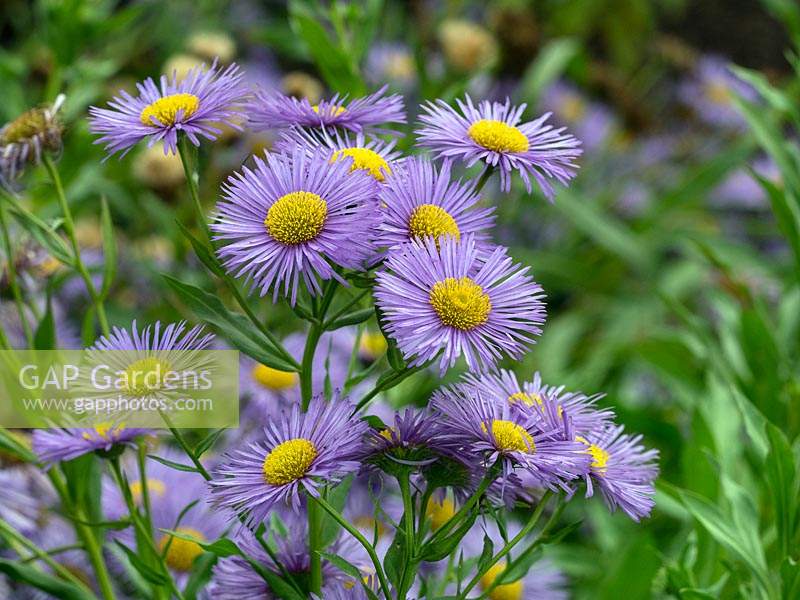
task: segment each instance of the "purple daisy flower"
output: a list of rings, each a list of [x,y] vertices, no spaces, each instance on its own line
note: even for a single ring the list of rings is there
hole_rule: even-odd
[[[471,371],[480,371],[492,366],[504,355],[519,357],[541,332],[540,326],[545,320],[542,288],[527,274],[528,268],[513,264],[504,247],[499,247],[484,257],[480,256],[473,236],[469,235],[460,242],[450,237],[440,239],[439,246],[430,238],[424,244],[414,241],[391,253],[386,262],[387,270],[378,274],[374,294],[388,334],[396,341],[400,350],[413,367],[435,359],[441,351],[440,371],[444,373],[463,354]]]
[[[654,449],[647,450],[639,443],[643,436],[623,434],[623,426],[610,425],[577,440],[584,445],[592,460],[589,472],[585,477],[587,486],[586,496],[591,497],[594,492],[593,482],[597,484],[606,503],[613,512],[618,506],[637,523],[641,518],[649,516],[654,504],[654,481],[658,474],[658,451]]]
[[[546,124],[549,112],[534,121],[519,124],[526,105],[512,106],[508,98],[505,103],[482,101],[476,108],[468,94],[465,102],[456,100],[461,113],[440,99],[423,105],[424,114],[419,117],[423,127],[416,131],[420,144],[431,149],[438,158],[461,158],[469,167],[482,159],[486,164],[486,168],[496,167],[500,173],[502,190],[509,191],[512,171],[518,171],[530,193],[532,176],[548,199],[553,199],[554,190],[549,180],[553,178],[565,185],[574,177],[577,169],[574,161],[581,154],[580,141],[571,135],[564,133],[565,129]]]
[[[313,104],[306,98],[300,99],[261,89],[257,90],[248,110],[250,126],[256,130],[264,130],[297,126],[301,127],[340,128],[358,132],[393,133],[381,125],[389,123],[406,123],[406,117],[402,97],[396,94],[385,96],[388,86],[384,86],[376,92],[365,97],[350,100],[337,94],[328,100],[322,100],[317,104]]]
[[[236,556],[220,559],[214,569],[210,591],[218,600],[269,600],[280,597],[274,594],[260,574],[243,558]],[[289,514],[283,528],[286,533],[274,532],[275,555],[282,566],[292,575],[301,580],[308,577],[310,570],[310,554],[308,545],[307,522],[305,515],[294,516]],[[345,590],[349,592],[347,597],[356,600],[366,597],[360,585],[350,576],[340,570],[330,561],[322,559],[322,571],[323,597],[327,599],[337,597],[338,590]],[[278,574],[280,569],[249,530],[243,528],[238,531],[236,542],[243,551],[265,568]],[[339,536],[326,551],[341,557],[360,568],[368,568],[362,553],[351,539]]]
[[[397,140],[385,141],[367,137],[362,133],[352,134],[336,132],[332,135],[326,131],[309,131],[294,127],[282,134],[276,145],[276,150],[291,155],[301,148],[311,155],[321,150],[327,152],[330,161],[351,160],[351,171],[361,170],[367,173],[379,182],[383,182],[393,171],[393,163],[403,155],[394,149]]]
[[[317,497],[319,486],[335,482],[343,476],[358,470],[361,464],[354,458],[362,453],[363,438],[368,426],[364,422],[350,416],[354,407],[345,400],[334,400],[328,403],[322,395],[313,398],[307,412],[302,414],[299,404],[294,404],[289,412],[284,412],[280,420],[270,423],[264,428],[265,438],[228,455],[226,461],[217,470],[217,476],[210,483],[215,502],[220,506],[246,516],[246,522],[250,525],[261,523],[276,504],[288,505],[297,512],[301,504],[301,490]]]
[[[484,245],[489,241],[488,231],[494,224],[494,207],[479,207],[480,196],[473,181],[451,180],[451,162],[446,160],[439,170],[429,159],[414,157],[404,161],[401,170],[389,177],[379,196],[384,217],[378,242],[379,246],[393,248],[412,240],[432,238],[438,242],[443,235],[460,240],[462,236],[472,235],[477,244]]]
[[[172,78],[162,75],[159,88],[151,77],[137,85],[140,94],[135,98],[125,91],[108,103],[111,109],[90,107],[90,131],[101,136],[96,142],[104,145],[110,156],[121,150],[123,156],[142,139],[148,138],[149,146],[163,140],[165,152],[177,153],[178,134],[182,131],[195,146],[199,146],[201,136],[212,141],[223,132],[218,128],[223,124],[241,131],[241,112],[249,95],[242,80],[244,76],[235,63],[220,71],[215,60],[210,69],[201,64],[179,80],[174,72]]]
[[[516,469],[534,476],[541,486],[551,489],[560,488],[570,493],[567,482],[584,475],[588,470],[589,459],[583,444],[573,439],[563,439],[561,428],[553,428],[549,422],[537,414],[521,410],[506,402],[498,403],[485,398],[462,386],[439,389],[434,395],[431,405],[444,419],[443,427],[450,432],[453,439],[461,442],[465,454],[484,464],[498,464],[502,477],[501,482],[511,480],[512,487],[518,484],[518,478],[513,477]],[[568,420],[565,426],[569,430]],[[501,489],[499,497],[504,495]]]
[[[237,276],[245,275],[264,296],[272,288],[274,302],[280,293],[289,296],[292,304],[296,302],[298,283],[302,279],[311,294],[320,292],[318,278],[343,280],[330,263],[347,268],[359,268],[374,251],[373,238],[380,217],[377,208],[375,179],[359,171],[350,173],[350,163],[343,161],[330,162],[327,152],[320,152],[310,157],[300,151],[293,155],[267,154],[264,161],[255,157],[256,170],[245,168],[230,179],[224,188],[225,198],[218,205],[218,216],[210,227],[216,234],[215,239],[227,243],[217,251],[226,268]]]
[[[596,404],[603,394],[588,396],[580,392],[567,392],[563,386],[556,387],[544,384],[539,373],[534,373],[533,379],[520,384],[515,373],[502,369],[495,373],[482,374],[478,376],[469,373],[464,376],[464,385],[475,389],[477,393],[485,398],[531,408],[543,412],[545,398],[549,398],[557,408],[558,418],[564,411],[569,417],[576,436],[592,431],[610,422],[615,415],[611,409],[597,409]]]
[[[47,430],[43,429],[37,430],[33,433],[32,441],[33,449],[41,461],[46,464],[48,468],[57,462],[70,460],[91,452],[109,452],[116,447],[132,446],[135,441],[142,436],[148,434],[151,430],[139,428],[127,428],[122,424],[109,422],[99,423],[92,428],[71,428],[67,429],[57,428]]]

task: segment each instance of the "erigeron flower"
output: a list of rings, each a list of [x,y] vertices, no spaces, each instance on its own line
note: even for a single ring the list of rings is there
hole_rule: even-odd
[[[30,109],[0,128],[0,184],[10,188],[11,182],[19,176],[28,164],[39,164],[44,152],[57,153],[61,151],[63,126],[58,118],[58,114],[65,100],[64,94],[58,96],[51,105]]]
[[[520,123],[526,105],[513,106],[508,98],[505,103],[484,101],[475,106],[467,94],[465,101],[457,100],[458,111],[442,100],[424,103],[420,121],[423,126],[416,131],[420,145],[431,149],[437,157],[463,160],[468,167],[482,160],[488,168],[496,168],[500,173],[502,190],[509,191],[512,172],[517,171],[525,183],[527,191],[531,192],[531,177],[536,182],[547,198],[552,199],[554,191],[551,179],[566,185],[578,170],[574,161],[581,155],[580,142],[562,128],[555,128],[547,122],[549,113],[529,122]]]
[[[472,235],[459,241],[449,236],[441,238],[438,243],[429,238],[421,242],[411,242],[390,253],[385,263],[386,269],[378,274],[374,294],[387,334],[397,342],[398,347],[412,366],[425,364],[441,354],[440,370],[443,374],[463,355],[471,371],[480,371],[491,367],[504,355],[519,357],[540,333],[545,317],[542,288],[527,274],[527,268],[514,264],[504,248],[499,247],[482,257]]]
[[[333,266],[358,269],[374,251],[373,238],[379,216],[376,206],[376,180],[361,171],[350,172],[352,164],[347,161],[331,161],[328,151],[320,151],[310,156],[304,151],[297,151],[292,156],[268,153],[264,159],[255,157],[255,170],[247,168],[231,177],[223,188],[224,197],[217,207],[217,217],[211,225],[215,239],[222,243],[217,252],[226,269],[234,275],[247,277],[263,296],[272,291],[273,302],[281,295],[287,296],[293,305],[296,301],[300,280],[313,295],[321,291],[319,280],[334,278],[345,283]]]
[[[109,157],[120,151],[123,156],[140,141],[146,139],[150,145],[163,141],[165,152],[177,153],[178,134],[183,134],[196,146],[200,146],[200,137],[214,141],[222,132],[222,126],[228,126],[241,131],[241,115],[248,93],[243,82],[243,75],[235,63],[221,70],[215,61],[209,69],[203,65],[193,68],[183,79],[175,72],[161,76],[159,86],[150,78],[136,85],[140,94],[135,97],[123,91],[109,103],[110,109],[90,107],[90,131],[101,136],[95,142],[104,145]]]
[[[295,512],[300,510],[303,491],[313,496],[318,496],[320,486],[334,484],[343,477],[358,470],[360,465],[355,457],[361,454],[364,435],[368,426],[364,422],[350,416],[354,407],[347,401],[335,399],[329,402],[322,396],[316,396],[311,402],[306,413],[302,413],[298,402],[264,428],[264,438],[227,455],[210,483],[213,498],[216,504],[243,517],[249,526],[256,525],[264,520],[273,508],[289,505]]]

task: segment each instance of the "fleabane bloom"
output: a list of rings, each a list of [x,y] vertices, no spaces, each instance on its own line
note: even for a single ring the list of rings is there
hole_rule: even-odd
[[[402,96],[395,94],[386,96],[387,86],[383,86],[377,92],[361,98],[349,99],[338,94],[313,105],[306,97],[301,99],[262,89],[256,91],[255,95],[248,108],[249,124],[254,130],[266,130],[284,128],[295,126],[310,128],[340,128],[355,132],[392,133],[385,125],[391,123],[406,123],[406,117]]]
[[[65,100],[65,96],[61,93],[51,105],[30,109],[0,128],[0,183],[10,188],[10,183],[20,175],[28,164],[38,165],[44,152],[59,153],[62,147],[62,136],[63,126],[58,118],[58,114]]]
[[[501,484],[505,481],[514,486],[516,482],[515,471],[523,472],[531,476],[542,486],[551,489],[561,489],[570,492],[569,482],[585,474],[588,469],[588,458],[583,444],[573,439],[562,439],[560,428],[553,428],[545,419],[507,404],[488,400],[474,393],[468,387],[456,385],[436,391],[432,400],[432,408],[441,415],[444,427],[454,439],[461,440],[464,454],[476,456],[487,465],[497,464],[502,475]]]
[[[480,196],[473,181],[462,182],[451,178],[451,162],[446,160],[439,169],[427,158],[412,157],[404,161],[402,167],[386,179],[386,185],[381,189],[379,198],[384,216],[377,244],[382,247],[394,248],[413,240],[421,241],[432,239],[438,244],[443,237],[451,237],[458,241],[463,237],[471,234],[478,245],[485,245],[489,239],[488,232],[494,224],[493,207],[479,207]]]
[[[411,242],[390,253],[385,264],[386,270],[378,274],[374,295],[383,319],[385,330],[397,343],[398,347],[413,367],[435,359],[441,352],[440,369],[443,373],[463,355],[471,371],[481,371],[493,366],[504,355],[519,357],[541,332],[540,326],[545,320],[542,288],[527,274],[528,268],[513,263],[505,248],[499,247],[484,256],[478,249],[473,235],[459,241],[447,235],[437,242],[429,238],[421,242]]]
[[[560,417],[565,411],[570,418],[573,430],[577,436],[604,427],[614,418],[614,412],[609,409],[599,409],[596,402],[604,396],[600,394],[589,396],[581,392],[567,392],[564,386],[553,386],[544,384],[539,372],[535,372],[531,380],[520,383],[515,373],[502,369],[494,373],[486,373],[478,375],[470,373],[464,375],[463,384],[472,388],[479,394],[486,398],[491,398],[498,402],[504,402],[531,410],[535,410],[546,416],[545,399],[549,399],[557,408],[557,416]]]
[[[648,517],[654,505],[654,481],[658,474],[658,450],[648,449],[641,445],[642,435],[625,435],[623,426],[609,425],[597,431],[575,439],[583,444],[592,460],[589,471],[585,477],[587,486],[586,497],[593,496],[595,484],[599,489],[610,510],[621,508],[629,517],[638,522],[641,518]]]
[[[123,91],[109,103],[109,109],[90,107],[90,131],[100,136],[96,142],[104,145],[110,156],[121,151],[123,156],[141,140],[147,139],[150,146],[162,140],[165,152],[177,153],[178,134],[183,133],[195,146],[199,146],[201,137],[214,141],[223,131],[219,128],[224,125],[241,131],[242,111],[249,94],[238,66],[233,64],[222,70],[215,61],[209,68],[201,64],[179,79],[176,72],[169,78],[163,74],[158,85],[150,78],[136,85],[140,94],[135,97]]]
[[[376,205],[376,180],[360,170],[351,173],[351,161],[341,160],[331,161],[328,151],[321,151],[309,156],[303,151],[296,151],[293,155],[267,154],[264,160],[255,156],[255,170],[244,169],[230,178],[224,188],[224,197],[217,207],[217,219],[210,225],[216,239],[224,244],[217,250],[225,268],[236,276],[245,276],[264,297],[271,289],[274,302],[281,293],[295,304],[300,279],[312,295],[320,291],[319,279],[335,278],[345,284],[332,265],[358,269],[374,251],[374,233],[380,217]]]
[[[380,139],[368,138],[362,133],[354,134],[335,132],[331,134],[326,131],[305,130],[297,128],[293,128],[283,133],[276,145],[276,150],[290,155],[300,150],[312,155],[317,152],[328,152],[331,162],[343,161],[350,162],[352,171],[362,171],[382,183],[393,171],[393,165],[401,156],[401,152],[394,150],[397,140],[385,141]]]
[[[298,403],[264,428],[264,438],[226,456],[210,484],[214,503],[245,517],[247,525],[256,525],[265,519],[273,508],[280,505],[289,506],[296,512],[300,510],[303,491],[313,496],[319,496],[318,487],[337,482],[342,477],[359,470],[360,464],[356,459],[362,452],[363,438],[368,428],[367,424],[351,416],[353,406],[345,400],[337,399],[327,402],[321,394],[312,399],[307,412],[303,414]]]
[[[33,433],[32,442],[33,450],[37,455],[40,461],[49,467],[58,462],[71,460],[92,452],[97,452],[101,454],[108,454],[128,446],[133,446],[138,439],[151,431],[147,429],[126,427],[123,422],[109,422],[97,423],[94,427],[86,428],[64,428],[42,429],[37,430]]]
[[[566,185],[575,175],[578,168],[574,161],[581,155],[580,141],[560,128],[547,124],[549,113],[529,122],[519,123],[526,105],[513,106],[508,98],[505,103],[481,101],[476,108],[468,94],[464,101],[457,100],[458,110],[441,100],[424,104],[420,121],[422,125],[416,132],[420,145],[431,149],[437,157],[463,160],[469,167],[481,160],[489,167],[499,170],[502,190],[510,191],[512,172],[517,171],[525,183],[528,193],[532,190],[531,177],[549,200],[553,198],[554,190],[551,179]]]

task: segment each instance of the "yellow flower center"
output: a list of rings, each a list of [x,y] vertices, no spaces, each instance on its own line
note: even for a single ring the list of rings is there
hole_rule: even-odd
[[[559,112],[566,121],[573,123],[580,121],[586,111],[586,104],[580,96],[576,95],[569,95],[561,104]]]
[[[522,580],[518,580],[511,583],[496,586],[488,595],[489,600],[522,600],[524,588]],[[489,589],[497,578],[502,575],[506,568],[505,562],[501,561],[492,566],[480,579],[480,585],[483,590]]]
[[[156,391],[160,390],[165,382],[165,376],[171,371],[171,366],[165,361],[156,357],[146,357],[130,364],[125,373],[124,391],[134,396],[144,396]]]
[[[393,433],[394,429],[390,427],[387,427],[379,432],[379,435],[385,439],[390,442],[392,442],[393,438]]]
[[[732,95],[727,85],[723,82],[719,81],[711,82],[706,85],[705,94],[708,99],[715,104],[724,105],[729,105],[731,102]]]
[[[313,239],[321,232],[327,216],[327,202],[315,193],[303,191],[295,191],[287,194],[278,199],[269,209],[264,223],[268,232],[275,240],[286,245],[296,245]]]
[[[586,452],[591,455],[592,459],[591,467],[601,472],[606,470],[608,461],[610,459],[610,455],[608,451],[594,444],[592,444],[582,436],[576,436],[576,440],[588,446]]]
[[[497,152],[508,152],[519,153],[527,151],[529,147],[529,140],[518,128],[496,120],[482,119],[471,125],[467,132],[474,141],[485,148]]]
[[[387,341],[381,332],[365,332],[362,336],[360,341],[359,348],[360,352],[367,357],[374,360],[384,354],[388,346]]]
[[[262,364],[257,364],[252,370],[251,375],[254,380],[263,387],[271,390],[280,391],[286,390],[295,386],[297,382],[297,373],[275,369]]]
[[[456,222],[450,214],[439,206],[431,204],[422,204],[413,211],[408,222],[408,227],[409,235],[413,238],[421,239],[431,237],[436,241],[438,247],[440,237],[447,235],[453,237],[456,241],[460,241],[460,231]]]
[[[174,125],[180,113],[182,121],[192,115],[198,110],[200,99],[193,94],[185,93],[179,93],[162,97],[145,107],[140,114],[140,121],[145,125],[156,127],[159,125],[167,126]]]
[[[46,132],[50,126],[45,111],[39,108],[35,108],[25,112],[9,124],[0,139],[0,143],[5,144],[16,143]]]
[[[367,148],[354,147],[338,150],[334,153],[331,159],[332,163],[345,157],[350,157],[353,161],[351,171],[360,170],[364,170],[377,180],[383,182],[386,176],[392,172],[386,160],[376,152]]]
[[[456,511],[454,503],[450,498],[446,498],[440,503],[432,500],[427,507],[426,515],[430,518],[432,531],[436,531],[450,519],[454,516]]]
[[[125,428],[124,423],[117,425],[107,422],[102,422],[95,425],[92,432],[84,432],[81,436],[85,439],[91,441],[98,439],[110,441],[113,439],[114,434],[122,432]]]
[[[520,391],[510,395],[508,398],[508,403],[513,404],[520,402],[528,406],[534,406],[535,404],[541,406],[543,402],[542,398],[537,394],[532,394]]]
[[[148,478],[146,481],[146,488],[150,496],[158,496],[159,498],[164,496],[166,492],[166,486],[163,481],[156,479]],[[141,481],[132,481],[129,486],[134,500],[138,505],[142,499],[143,486]]]
[[[308,472],[318,453],[316,448],[310,440],[303,438],[295,438],[282,443],[277,446],[266,456],[263,466],[264,477],[266,482],[272,485],[286,485],[302,477]]]
[[[331,116],[339,116],[347,110],[341,106],[331,107],[333,106],[328,106],[325,110],[325,114]],[[318,104],[312,105],[312,109],[315,113],[320,114],[320,108]]]
[[[456,278],[449,277],[444,280],[435,283],[430,291],[429,300],[435,311],[443,324],[452,327],[465,331],[471,330],[487,322],[491,307],[491,302],[489,297],[483,290],[481,286],[468,277]]]
[[[494,419],[491,426],[496,447],[502,451],[514,451],[532,454],[535,450],[534,440],[527,430],[520,425],[511,421]],[[486,423],[482,423],[481,427],[484,432],[489,432]]]
[[[199,556],[204,552],[203,548],[196,542],[169,535],[164,535],[159,542],[159,551],[163,551],[169,541],[169,546],[165,559],[168,566],[177,571],[187,572],[190,571],[195,560]],[[201,532],[193,528],[187,527],[178,527],[176,531],[194,538],[205,543],[206,539]]]

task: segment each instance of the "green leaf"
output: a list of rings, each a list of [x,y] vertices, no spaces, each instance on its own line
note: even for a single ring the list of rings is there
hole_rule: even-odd
[[[48,289],[45,313],[37,326],[34,337],[34,349],[39,350],[51,350],[57,348],[55,325],[50,294]]]
[[[358,581],[360,581],[363,576],[360,569],[339,555],[332,554],[325,552],[317,552],[320,556],[331,563],[347,575],[349,575]]]
[[[328,503],[341,513],[344,508],[354,477],[351,475],[342,480],[337,486],[328,490],[326,497]],[[326,511],[322,515],[322,523],[320,537],[321,547],[326,547],[332,543],[338,535],[340,530],[340,526]]]
[[[74,262],[73,256],[63,239],[55,230],[61,222],[50,225],[46,223],[25,209],[19,210],[13,208],[13,214],[22,227],[55,258],[65,265],[73,266]]]
[[[93,594],[55,576],[47,574],[32,566],[24,564],[16,560],[0,558],[0,571],[13,580],[28,584],[57,598],[68,600],[91,600],[95,598]]]
[[[295,372],[295,367],[282,359],[273,350],[273,346],[269,339],[255,329],[248,319],[227,309],[217,297],[195,286],[180,281],[166,274],[161,275],[173,291],[202,319],[213,326],[239,350],[261,363],[276,369]]]
[[[217,562],[217,556],[207,552],[198,557],[193,563],[191,574],[182,592],[183,600],[194,600],[197,596],[198,592],[203,591],[211,578],[212,570]]]
[[[766,431],[769,447],[769,451],[765,463],[765,476],[772,500],[779,545],[782,555],[788,555],[796,526],[797,505],[796,503],[799,489],[797,471],[793,452],[784,433],[772,424],[767,424]]]
[[[518,100],[527,102],[531,105],[535,105],[542,91],[562,74],[571,61],[576,57],[580,49],[580,44],[578,40],[567,38],[551,40],[539,52],[536,59],[527,69],[518,88]]]
[[[437,537],[425,543],[420,550],[420,558],[425,561],[432,562],[436,562],[442,560],[451,554],[471,528],[477,518],[479,511],[474,508],[467,517],[463,519],[454,532],[444,537]]]
[[[371,308],[360,309],[345,315],[337,319],[325,328],[331,331],[344,327],[361,323],[366,321],[374,315],[374,309],[370,307]]]
[[[144,579],[153,584],[161,586],[166,585],[168,581],[166,574],[157,571],[143,561],[139,555],[124,544],[118,540],[114,540],[115,544],[123,551],[127,559],[131,565]]]
[[[117,248],[114,233],[113,224],[107,200],[104,196],[101,200],[101,225],[104,267],[103,274],[102,287],[100,293],[101,298],[107,297],[112,285],[116,274],[117,264]]]
[[[213,431],[197,444],[193,450],[194,458],[199,458],[214,445],[217,439],[227,430],[223,428]]]
[[[195,236],[188,229],[181,221],[177,220],[176,222],[181,233],[190,243],[197,257],[208,269],[218,277],[223,278],[227,275],[222,266],[207,244],[203,243]]]
[[[773,182],[752,171],[751,175],[757,179],[769,198],[776,221],[782,233],[788,242],[792,252],[797,270],[800,271],[800,208],[796,200],[790,201],[787,191],[780,188]]]
[[[160,457],[156,455],[149,454],[148,457],[175,470],[185,472],[199,472],[196,467],[176,462]]]

